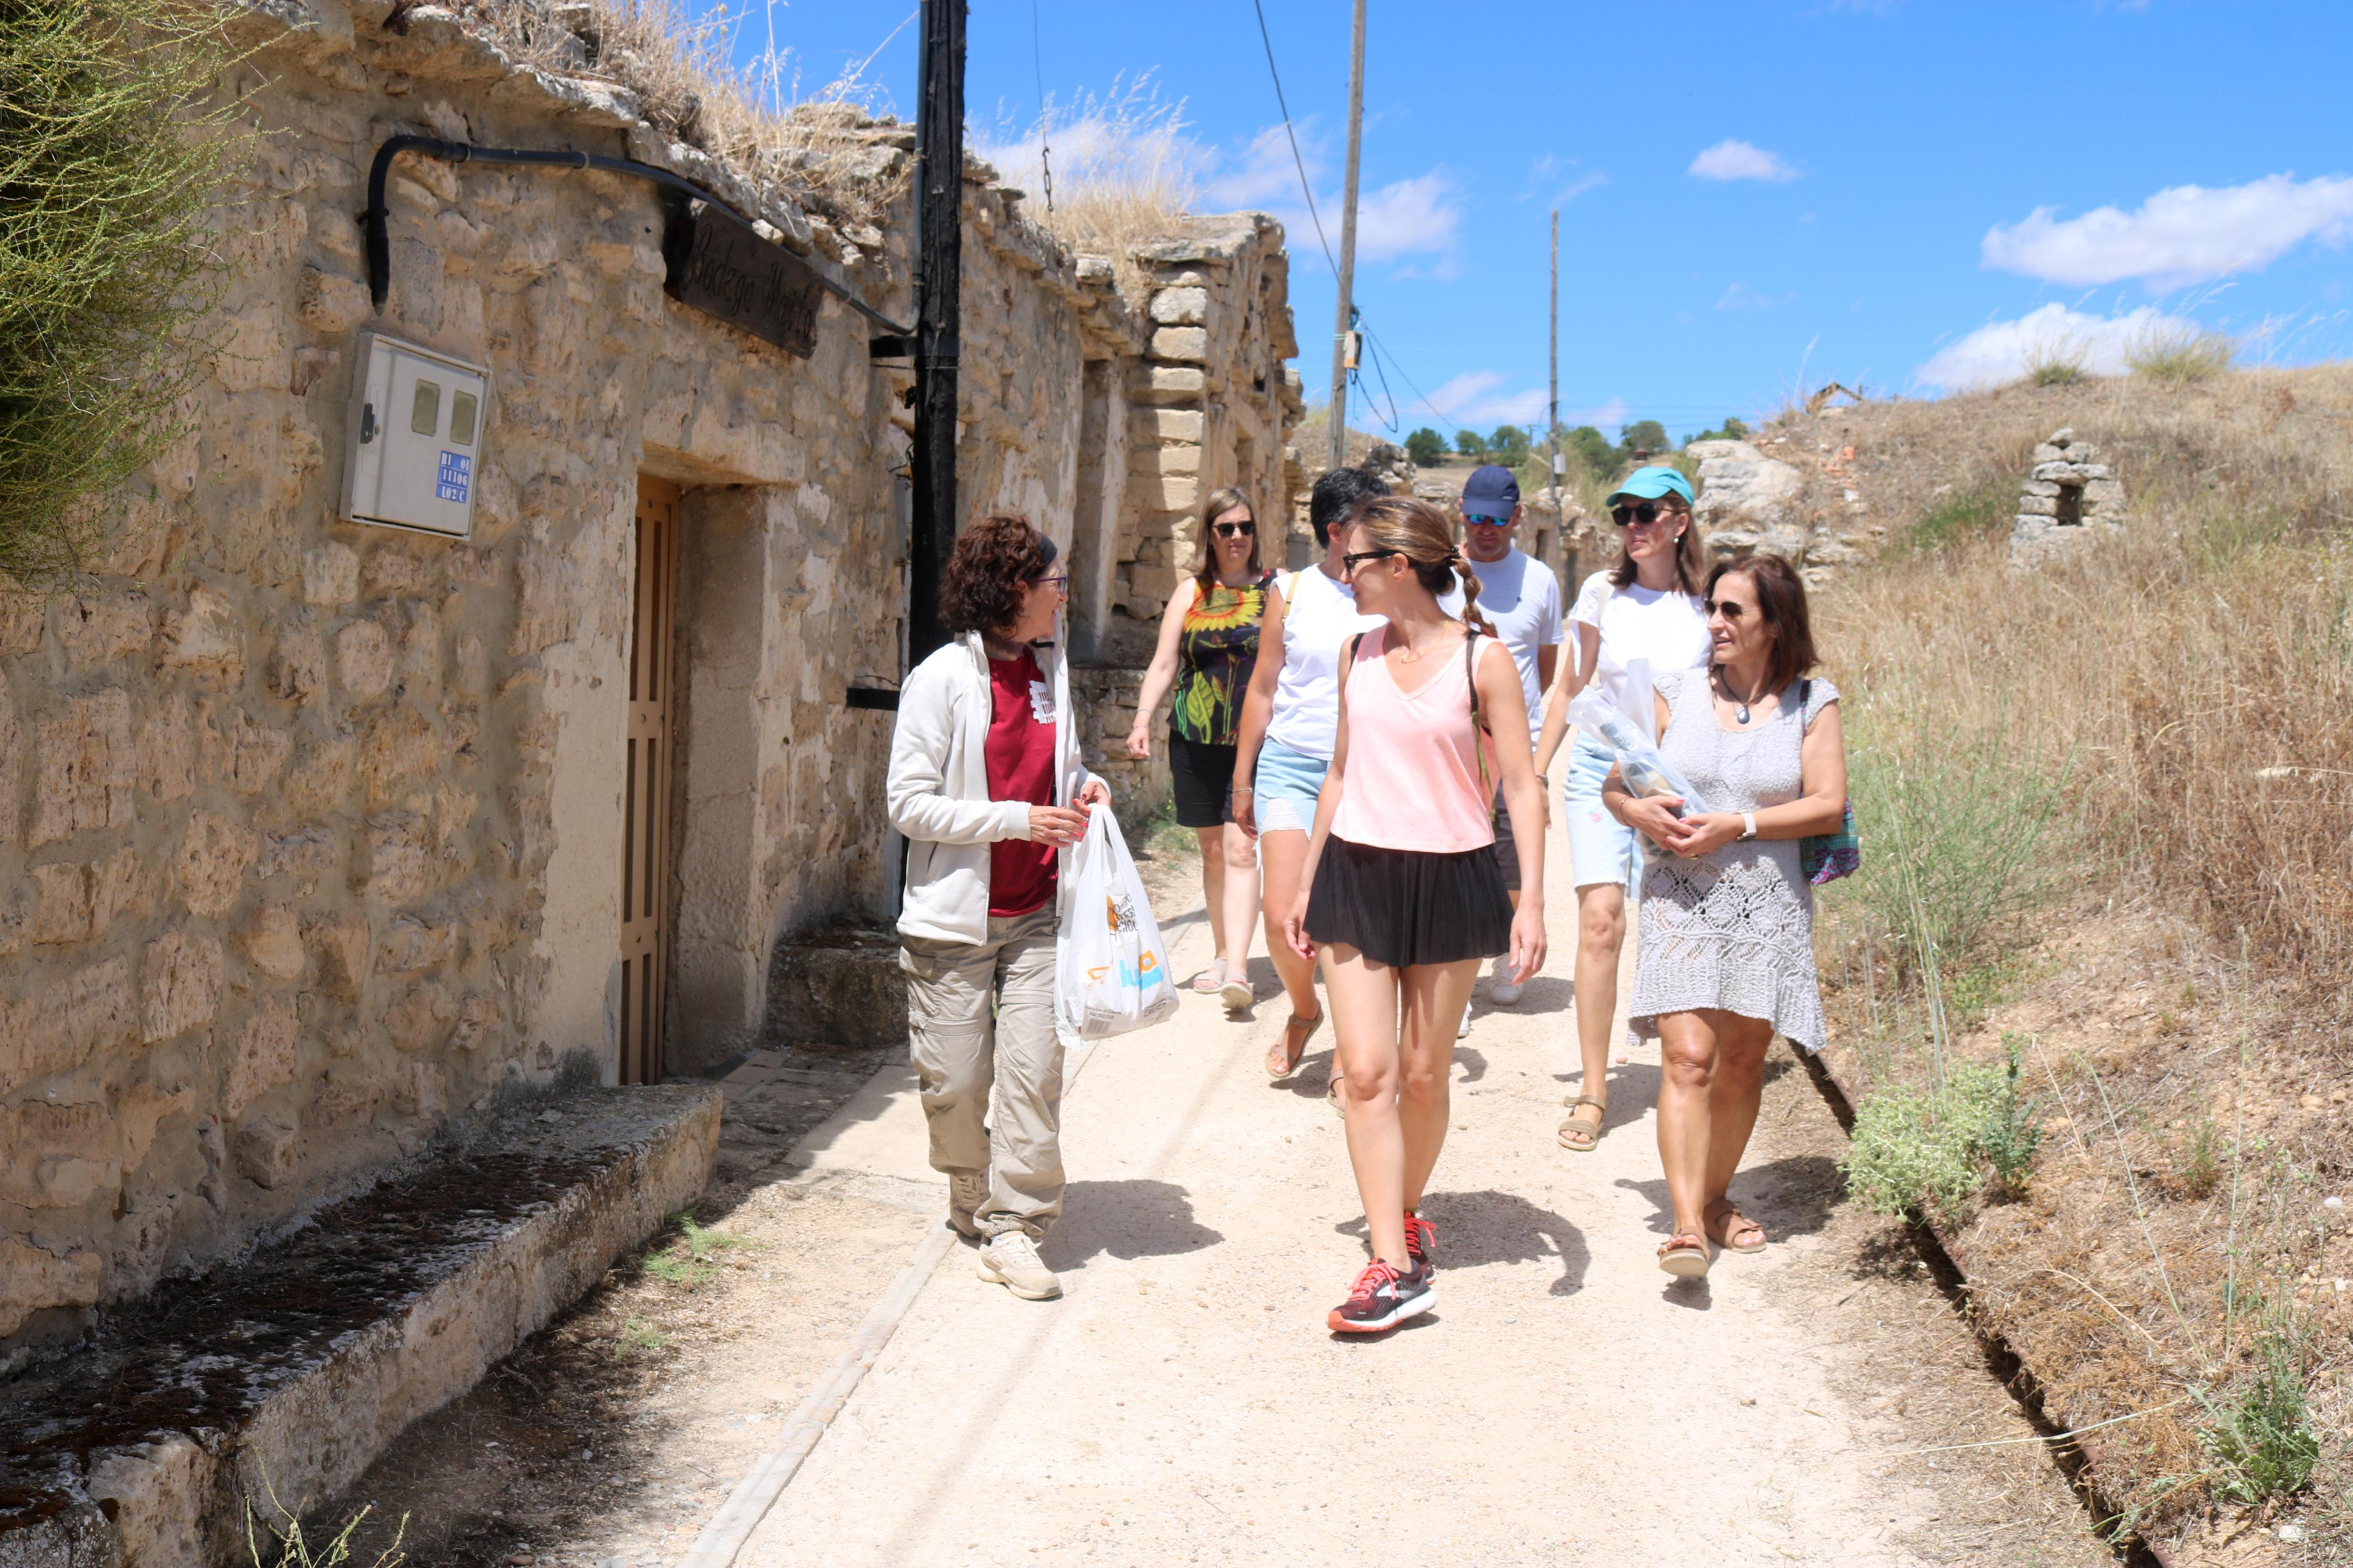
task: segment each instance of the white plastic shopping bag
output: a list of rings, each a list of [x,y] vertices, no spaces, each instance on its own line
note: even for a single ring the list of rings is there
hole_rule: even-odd
[[[1085,836],[1072,852],[1070,873],[1074,879],[1066,930],[1058,951],[1057,1005],[1064,1027],[1082,1039],[1100,1039],[1146,1026],[1172,1015],[1177,1006],[1176,990],[1168,972],[1167,952],[1113,813],[1101,805],[1092,811]]]

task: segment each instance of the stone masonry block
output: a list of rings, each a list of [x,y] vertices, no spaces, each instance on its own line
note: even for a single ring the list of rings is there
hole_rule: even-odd
[[[357,326],[374,312],[366,285],[358,279],[333,276],[306,266],[298,283],[298,313],[303,324],[328,335],[341,334]]]
[[[402,917],[392,921],[377,948],[376,967],[379,973],[398,973],[414,972],[447,963],[456,952],[458,927],[453,921],[432,922]]]
[[[234,688],[242,679],[245,664],[243,639],[232,601],[223,593],[201,584],[193,590],[187,606],[167,613],[160,640],[160,662],[164,668],[184,670],[224,688]]]
[[[127,960],[117,958],[59,980],[51,980],[20,1004],[0,1005],[0,1096],[48,1075],[78,1068],[99,1052],[128,1041],[137,1030],[137,1012]]]
[[[0,1201],[28,1208],[77,1208],[100,1194],[120,1190],[121,1171],[116,1132],[104,1102],[55,1102],[36,1099],[0,1112],[0,1147],[6,1154],[0,1162]]]
[[[324,637],[316,626],[300,621],[281,625],[267,671],[268,686],[273,694],[298,703],[306,703],[315,700],[324,687],[327,655]]]
[[[1142,379],[1144,384],[1137,390],[1145,400],[1157,402],[1199,397],[1206,390],[1206,374],[1201,369],[1191,366],[1155,364],[1150,366]]]
[[[321,988],[345,1001],[357,1001],[369,973],[373,943],[369,923],[364,916],[350,914],[337,918],[315,920],[306,923],[304,931],[317,954]]]
[[[296,1170],[296,1131],[269,1117],[256,1115],[237,1123],[229,1139],[230,1152],[237,1173],[262,1188],[275,1188],[285,1183]]]
[[[235,936],[235,943],[249,967],[274,982],[290,982],[301,976],[306,962],[299,921],[292,908],[281,903],[263,904]]]
[[[427,890],[428,864],[427,824],[421,815],[397,811],[369,822],[367,827],[370,858],[367,889],[369,896],[396,904],[409,902],[422,897]]]
[[[1130,414],[1131,438],[1140,442],[1177,442],[1200,443],[1204,438],[1205,415],[1198,409],[1161,408],[1137,408]]]
[[[305,603],[321,607],[334,607],[350,602],[357,596],[360,565],[358,554],[351,546],[336,542],[326,542],[305,552],[302,563],[302,596]]]
[[[176,697],[150,710],[141,725],[136,744],[136,777],[157,800],[181,799],[195,788],[195,737],[191,707],[185,697]]]
[[[153,637],[153,602],[145,593],[134,590],[124,594],[67,597],[58,604],[56,623],[60,642],[71,660],[82,667],[102,666],[144,650]]]
[[[2055,496],[2041,496],[2029,494],[2020,497],[2017,509],[2020,515],[2031,515],[2055,517],[2058,511],[2058,502]]]
[[[1132,454],[1130,459],[1130,472],[1134,479],[1149,483],[1153,475],[1198,474],[1202,461],[1202,447],[1187,444],[1167,444]]]
[[[141,1037],[147,1044],[162,1043],[210,1021],[218,1010],[224,952],[218,939],[174,929],[146,945],[142,961]]]
[[[224,1117],[234,1118],[262,1095],[293,1079],[297,1064],[298,1017],[294,1004],[287,998],[268,998],[251,1014],[239,1034],[223,1092],[221,1110]]]
[[[34,847],[79,831],[123,826],[132,821],[137,755],[131,733],[131,710],[127,693],[111,688],[88,697],[71,699],[37,723],[36,751],[40,767],[28,847]]]
[[[102,1275],[102,1261],[95,1251],[76,1250],[60,1255],[15,1236],[0,1237],[0,1339],[16,1332],[35,1311],[50,1307],[87,1307],[96,1302]]]
[[[222,776],[237,792],[249,796],[260,794],[274,783],[292,753],[293,737],[289,731],[260,721],[241,708],[233,712],[226,728]]]
[[[201,809],[192,815],[174,862],[174,880],[180,898],[191,912],[204,918],[216,918],[232,909],[240,896],[244,874],[259,853],[258,837],[251,829]]]
[[[399,992],[385,1008],[382,1023],[397,1047],[407,1053],[418,1054],[432,1050],[443,1042],[457,1016],[457,1005],[447,986],[430,980],[414,983]]]
[[[1187,510],[1198,505],[1199,491],[1198,479],[1193,474],[1161,473],[1136,471],[1131,473],[1127,494],[1129,507],[1138,510],[1171,511]]]
[[[394,670],[391,643],[384,626],[373,620],[359,620],[345,626],[334,635],[337,679],[346,692],[363,699],[381,696],[390,686]]]
[[[1208,336],[1205,329],[1192,326],[1159,327],[1152,335],[1148,351],[1152,358],[1158,361],[1195,364],[1204,363],[1208,358]]]
[[[1159,325],[1198,324],[1205,322],[1208,304],[1208,290],[1201,287],[1173,287],[1160,289],[1152,298],[1150,305],[1151,320]]]

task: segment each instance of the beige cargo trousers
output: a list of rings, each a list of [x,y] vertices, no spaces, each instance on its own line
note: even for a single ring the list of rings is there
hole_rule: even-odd
[[[987,939],[976,944],[902,936],[901,965],[908,977],[911,1052],[928,1126],[930,1164],[946,1174],[989,1172],[990,1191],[975,1219],[986,1237],[1020,1229],[1039,1239],[1060,1214],[1066,1182],[1058,1142],[1064,1056],[1053,1016],[1058,900],[1050,898],[1039,909],[1017,917],[988,917]]]

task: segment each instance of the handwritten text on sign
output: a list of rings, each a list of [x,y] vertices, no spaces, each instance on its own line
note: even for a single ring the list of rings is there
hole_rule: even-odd
[[[714,316],[797,357],[807,358],[813,353],[821,281],[807,263],[718,207],[704,205],[674,213],[665,237],[666,291],[680,301]]]

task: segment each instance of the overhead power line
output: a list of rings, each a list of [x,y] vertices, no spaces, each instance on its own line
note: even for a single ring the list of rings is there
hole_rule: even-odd
[[[1336,279],[1338,268],[1322,227],[1279,76],[1264,15],[1262,0],[1253,0],[1262,43],[1279,107],[1283,116],[1283,127],[1292,150],[1306,205],[1327,263]]]

